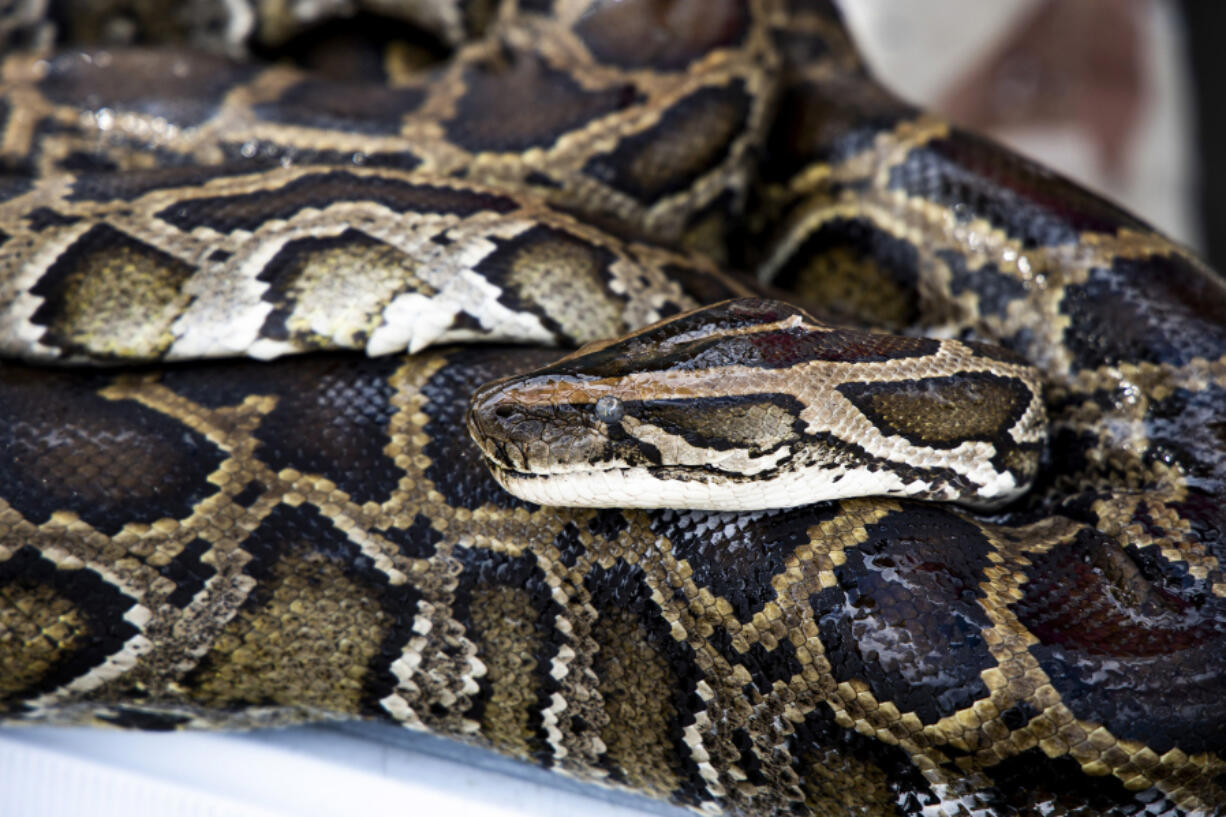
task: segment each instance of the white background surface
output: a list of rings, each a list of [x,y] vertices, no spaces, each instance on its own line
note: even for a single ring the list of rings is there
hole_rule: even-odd
[[[1192,184],[1195,171],[1194,127],[1181,26],[1175,3],[1168,0],[1133,1],[1141,8],[1145,82],[1150,86],[1145,96],[1145,108],[1127,154],[1125,172],[1115,179],[1103,174],[1088,136],[1070,128],[1018,128],[997,134],[1007,144],[1125,206],[1171,236],[1195,248],[1200,245]],[[1009,28],[1038,7],[1040,0],[916,0],[839,0],[861,48],[878,76],[903,97],[923,107],[932,104],[951,83],[1008,35]]]
[[[204,733],[148,733],[49,727],[0,730],[0,815],[11,817],[323,817],[354,815],[392,817],[466,815],[485,817],[571,817],[640,817],[645,814],[682,815],[687,813],[631,795],[582,784],[458,744],[380,724],[352,724],[344,728],[318,726],[242,734]]]

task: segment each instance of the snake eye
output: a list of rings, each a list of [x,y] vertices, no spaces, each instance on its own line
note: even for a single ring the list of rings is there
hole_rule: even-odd
[[[595,416],[601,421],[607,424],[615,423],[621,420],[624,415],[624,408],[621,400],[612,396],[604,396],[597,400],[595,404]]]

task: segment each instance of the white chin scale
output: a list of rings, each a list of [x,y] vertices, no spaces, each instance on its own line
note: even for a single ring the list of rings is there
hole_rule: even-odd
[[[955,499],[933,493],[933,485],[920,479],[906,484],[898,475],[887,470],[849,469],[806,469],[783,473],[763,481],[717,482],[696,478],[692,480],[663,479],[643,468],[628,468],[558,474],[546,477],[524,476],[499,469],[495,476],[507,491],[523,500],[545,506],[600,508],[666,508],[720,511],[745,511],[794,507],[820,501],[878,495],[940,499]]]

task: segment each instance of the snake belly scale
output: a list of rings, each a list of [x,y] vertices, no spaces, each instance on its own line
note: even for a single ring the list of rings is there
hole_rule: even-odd
[[[194,0],[177,16],[135,3],[113,23],[113,4],[80,0],[0,17],[0,198],[0,715],[6,723],[90,723],[131,728],[251,727],[348,716],[390,720],[708,812],[754,815],[1222,815],[1226,804],[1226,287],[1195,258],[1128,214],[1015,155],[893,99],[863,69],[833,5],[818,0],[538,0],[283,4]],[[767,512],[548,507],[501,489],[465,431],[469,397],[501,378],[569,364],[551,344],[610,366],[606,340],[726,299],[765,296],[770,285],[828,322],[869,330],[884,364],[944,345],[982,363],[990,388],[975,422],[1008,429],[1043,396],[1050,442],[1018,430],[1015,456],[992,450],[1031,490],[994,511],[889,496],[834,499]],[[249,59],[282,46],[295,57],[317,14],[353,8],[428,29],[446,59],[420,67],[393,48],[314,71]],[[935,441],[945,427],[915,394],[900,399],[877,375],[840,392],[879,438]],[[772,402],[727,395],[709,421],[668,409],[687,446],[737,439],[731,417],[751,413],[783,443],[798,409],[776,383]],[[576,400],[598,423],[634,426],[638,404]],[[990,379],[1022,359],[1042,376],[1025,394]],[[214,49],[88,46],[111,37]],[[727,455],[743,469],[768,452],[760,445]]]

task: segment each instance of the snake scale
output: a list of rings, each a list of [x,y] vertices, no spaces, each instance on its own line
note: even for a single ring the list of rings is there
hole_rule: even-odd
[[[132,728],[251,727],[327,718],[378,718],[485,746],[584,779],[632,789],[703,811],[751,815],[1223,815],[1226,800],[1226,287],[1194,257],[1128,214],[1021,158],[896,100],[864,70],[833,6],[823,0],[578,0],[185,3],[172,15],[160,3],[15,3],[0,26],[0,248],[0,712],[7,723],[93,723]],[[993,514],[896,497],[842,499],[769,512],[541,508],[500,489],[464,430],[468,397],[486,382],[551,364],[557,351],[621,334],[708,302],[765,294],[769,284],[835,323],[904,332],[915,345],[936,337],[997,344],[1041,370],[1050,431],[1030,493]],[[936,445],[942,418],[870,379],[858,385],[886,423]],[[380,34],[422,27],[418,44],[319,50],[330,33],[347,45],[355,29],[311,17],[359,7]],[[143,47],[54,50],[57,43],[189,41],[212,53]],[[247,59],[282,49],[312,70]]]

